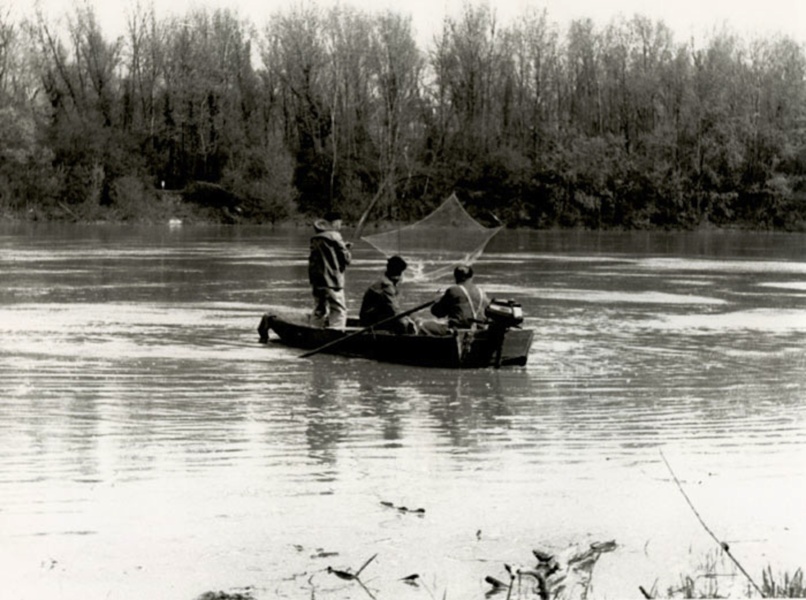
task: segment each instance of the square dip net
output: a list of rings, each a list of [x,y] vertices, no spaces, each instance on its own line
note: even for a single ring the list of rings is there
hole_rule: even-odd
[[[365,241],[382,253],[387,258],[396,254],[402,256],[409,264],[409,270],[416,280],[432,280],[452,271],[458,263],[471,264],[477,260],[491,239],[499,232],[502,227],[486,227],[474,219],[464,208],[454,193],[436,209],[422,220],[398,229],[360,237]]]

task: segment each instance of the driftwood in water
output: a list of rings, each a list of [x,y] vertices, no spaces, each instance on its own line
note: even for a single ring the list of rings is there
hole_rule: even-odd
[[[614,541],[592,543],[587,546],[572,546],[556,554],[541,550],[533,550],[533,554],[538,563],[534,566],[513,568],[506,565],[511,577],[510,585],[502,588],[500,580],[488,577],[487,582],[491,583],[491,579],[497,583],[488,594],[507,592],[507,598],[527,599],[536,598],[543,600],[585,600],[589,592],[593,569],[601,554],[614,550],[617,546]]]
[[[558,558],[559,568],[548,577],[548,598],[559,600],[584,600],[587,596],[591,581],[593,569],[601,554],[615,550],[616,542],[610,541],[593,543],[586,549],[577,548],[566,549]]]
[[[238,592],[232,593],[221,591],[216,592],[210,591],[197,597],[196,600],[254,600],[254,597],[249,592],[243,593]]]

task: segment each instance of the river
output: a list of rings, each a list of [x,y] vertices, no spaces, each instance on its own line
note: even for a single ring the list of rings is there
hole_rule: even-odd
[[[87,225],[3,225],[0,229],[0,459],[0,557],[3,597],[22,599],[190,599],[218,589],[263,598],[484,598],[487,574],[505,580],[504,564],[531,564],[533,547],[557,552],[570,545],[615,539],[617,550],[603,555],[594,570],[591,598],[639,597],[638,585],[664,593],[708,562],[718,548],[691,507],[758,582],[763,568],[791,572],[806,565],[806,235],[708,231],[688,233],[501,232],[476,264],[477,280],[492,296],[518,300],[536,336],[527,367],[462,371],[410,368],[322,355],[300,360],[298,351],[259,342],[255,327],[265,311],[305,313],[311,301],[306,279],[307,232],[256,227],[151,227]],[[348,304],[355,311],[361,292],[383,268],[383,256],[359,242],[348,275]],[[449,282],[403,282],[406,307],[415,305]],[[354,570],[376,553],[361,577],[365,590],[326,571],[328,567]],[[725,590],[738,580],[726,575],[716,582]],[[400,578],[419,573],[418,585],[406,585]]]

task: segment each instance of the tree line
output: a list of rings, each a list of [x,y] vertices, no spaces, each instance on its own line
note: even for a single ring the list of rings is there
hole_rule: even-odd
[[[172,192],[227,219],[262,222],[290,219],[335,208],[354,221],[372,204],[374,219],[410,220],[423,216],[454,190],[474,216],[493,215],[513,227],[689,228],[707,225],[804,230],[806,221],[806,61],[801,45],[784,36],[745,40],[728,30],[716,30],[703,41],[677,41],[668,26],[639,15],[598,26],[588,19],[575,20],[562,32],[545,11],[527,9],[518,19],[502,25],[487,5],[466,4],[459,14],[447,17],[427,48],[418,47],[410,17],[393,12],[367,13],[343,5],[329,10],[312,4],[282,9],[259,27],[230,10],[193,9],[180,17],[158,19],[152,6],[135,5],[128,16],[124,35],[113,39],[104,32],[91,5],[79,3],[59,23],[42,14],[17,22],[0,9],[0,214],[33,218],[126,219],[159,207]]]

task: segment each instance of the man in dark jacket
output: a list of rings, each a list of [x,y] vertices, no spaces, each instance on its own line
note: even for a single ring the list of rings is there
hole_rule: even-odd
[[[384,275],[367,289],[363,297],[360,313],[360,321],[362,326],[366,327],[387,319],[401,312],[398,297],[398,285],[407,266],[405,260],[399,256],[393,256],[388,259]],[[390,321],[379,326],[380,329],[388,330],[398,333],[413,333],[415,329],[414,322],[410,319],[405,317]]]
[[[314,223],[315,234],[310,238],[309,279],[315,301],[315,305],[310,321],[311,325],[319,327],[342,328],[346,326],[347,313],[344,289],[344,273],[351,260],[350,244],[344,242],[339,231],[341,227],[341,216],[335,212],[330,212]]]
[[[478,322],[484,320],[484,312],[489,302],[484,291],[473,283],[473,268],[468,265],[460,265],[455,268],[454,273],[455,284],[449,287],[439,299],[431,308],[431,313],[438,318],[447,319],[447,322],[434,320],[419,322],[419,328],[421,333],[432,335],[446,335],[454,328],[471,328]]]

